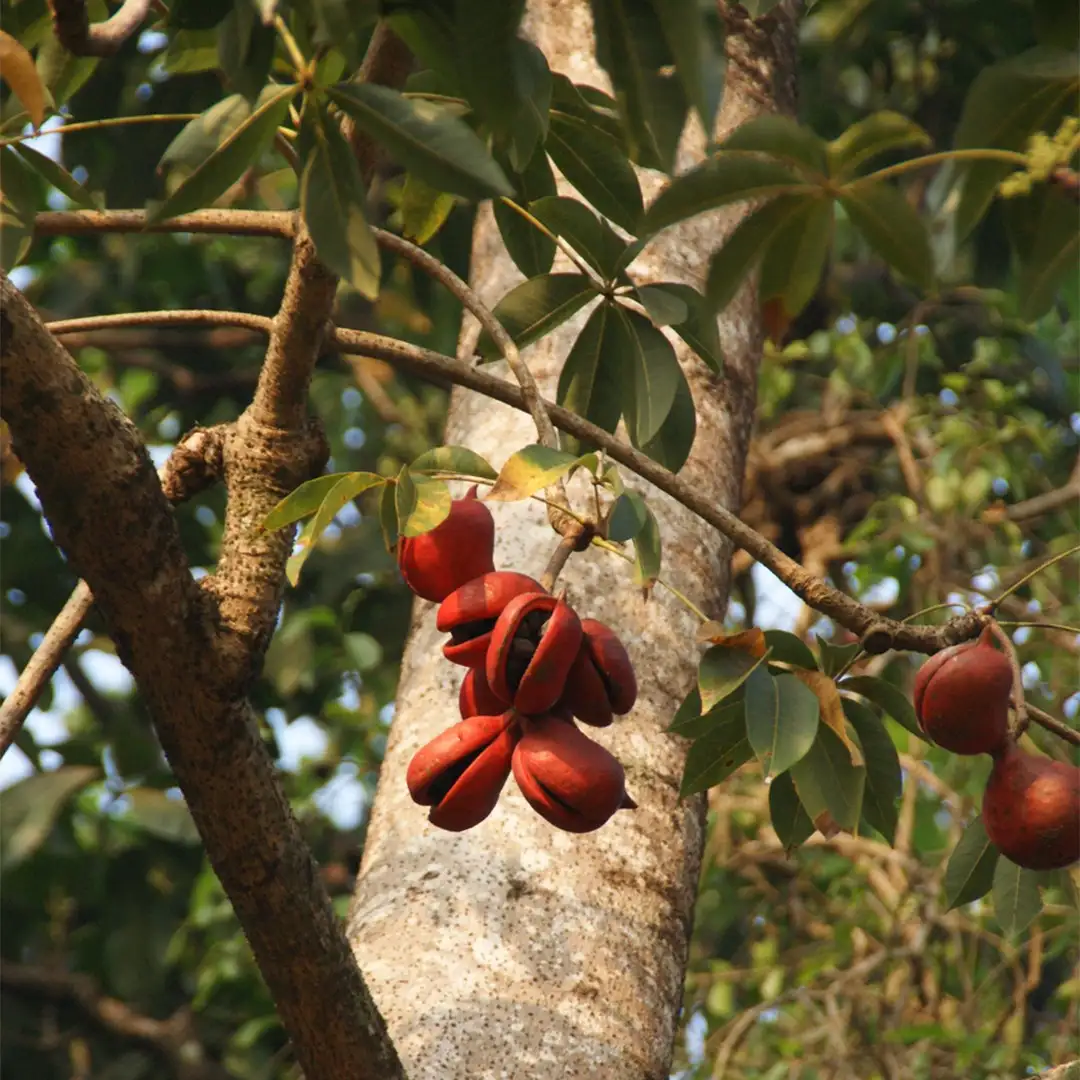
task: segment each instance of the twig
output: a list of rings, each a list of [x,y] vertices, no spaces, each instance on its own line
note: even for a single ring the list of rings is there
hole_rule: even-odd
[[[1015,592],[1034,577],[1058,562],[1080,551],[1080,544],[1077,544],[1055,555],[1041,563],[1009,586],[995,598],[991,602],[986,609],[988,613],[992,613],[1002,602],[1006,598]]]
[[[94,602],[89,586],[80,580],[19,677],[14,690],[0,705],[0,759],[5,754],[17,737],[27,716],[32,710],[78,633]]]
[[[1056,489],[1010,505],[998,504],[990,507],[983,513],[982,518],[985,523],[996,524],[1005,521],[1020,522],[1035,518],[1064,506],[1080,502],[1080,457],[1068,481],[1062,486]]]
[[[544,589],[550,592],[571,554],[576,551],[581,551],[590,544],[593,532],[592,526],[575,523],[572,528],[562,535],[558,544],[554,550],[540,580]]]
[[[1027,703],[1026,712],[1028,719],[1074,746],[1080,746],[1080,732],[1070,727],[1050,714],[1035,706]]]
[[[73,236],[100,233],[191,233],[293,238],[296,231],[296,218],[292,212],[224,209],[205,209],[147,225],[145,211],[128,210],[92,211],[88,210],[43,212],[34,217],[34,231],[36,236]]]
[[[84,0],[49,0],[52,10],[54,31],[59,42],[72,54],[79,57],[106,57],[114,55],[128,38],[141,26],[151,9],[151,0],[124,0],[120,9],[104,22],[90,24]]]
[[[1015,647],[1009,635],[994,619],[990,619],[986,626],[1002,646],[1009,663],[1012,674],[1012,702],[1015,713],[1013,728],[1013,735],[1016,739],[1025,731],[1028,725],[1021,668]]]

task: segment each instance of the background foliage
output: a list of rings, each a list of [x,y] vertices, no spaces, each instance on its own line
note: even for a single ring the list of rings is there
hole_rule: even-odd
[[[1076,205],[1040,183],[1029,198],[988,201],[1014,165],[945,163],[897,175],[882,228],[854,194],[837,209],[831,252],[817,194],[759,235],[767,317],[777,339],[765,357],[744,518],[804,564],[898,618],[943,602],[978,603],[1060,550],[1080,531],[1076,497],[1040,514],[1011,520],[1005,507],[1067,486],[1078,456]],[[692,707],[681,719],[706,770],[711,819],[677,1061],[683,1075],[769,1078],[1015,1077],[1069,1056],[1079,1021],[1075,889],[1066,875],[1008,880],[1008,865],[981,857],[975,820],[989,761],[949,756],[885,721],[905,779],[891,847],[879,827],[783,849],[808,833],[783,775],[767,786],[747,746],[733,775],[715,765],[730,749],[714,723],[695,729]],[[284,1076],[290,1061],[272,1006],[109,640],[91,620],[17,744],[23,778],[3,794],[0,1066],[22,1075],[135,1079],[169,1068],[177,1075]],[[544,77],[531,50],[474,4],[384,5],[420,59],[413,92],[469,101],[522,205],[576,248],[588,272],[614,297],[621,240],[554,194],[536,143],[608,219],[634,236],[643,222],[628,161],[668,168],[686,110],[711,117],[720,90],[720,23],[704,7],[700,53],[643,3],[625,36],[607,1],[596,3],[600,57],[621,90],[617,102]],[[901,163],[915,146],[1024,148],[1027,137],[1076,113],[1076,19],[1052,3],[934,4],[824,0],[803,22],[799,135],[765,133],[785,171],[826,150],[807,131],[834,142],[826,166],[834,179],[859,148],[848,128],[886,109],[897,114],[896,141],[872,167]],[[384,546],[377,504],[358,499],[322,534],[288,601],[254,696],[292,801],[331,890],[346,904],[393,703],[410,599]],[[275,312],[288,262],[280,241],[192,235],[123,235],[33,240],[19,232],[26,205],[68,205],[5,148],[5,258],[21,248],[23,284],[49,318],[179,307]],[[231,90],[253,98],[286,58],[243,3],[176,3],[158,33],[145,33],[108,61],[65,60],[38,0],[3,5],[3,27],[36,52],[39,72],[72,121],[204,112]],[[245,331],[138,329],[67,339],[81,365],[133,416],[160,459],[183,431],[237,417],[253,389],[263,344]],[[331,437],[331,469],[391,475],[439,441],[447,395],[368,358],[335,354],[320,363],[311,398]],[[474,207],[444,194],[500,182],[398,158],[380,171],[374,203],[363,207],[335,177],[333,135],[308,108],[296,133],[322,191],[343,191],[338,217],[308,217],[325,259],[342,216],[359,213],[426,240],[431,251],[466,278]],[[31,486],[6,456],[1,530],[4,583],[0,622],[8,687],[75,583],[46,537]],[[77,130],[63,136],[61,159],[70,176],[109,207],[142,206],[167,194],[216,143],[175,148],[180,120]],[[354,286],[340,291],[337,320],[454,354],[461,312],[447,293],[404,263],[355,239],[333,255]],[[1008,599],[1001,618],[1066,629],[1014,628],[1031,700],[1056,715],[1076,716],[1077,561],[1044,571]],[[797,632],[838,670],[848,638],[739,560],[727,630],[776,626]],[[650,416],[644,394],[626,414],[634,441],[671,468],[680,465],[692,424],[649,320],[606,310],[640,348],[645,371],[666,370],[671,412]],[[374,4],[293,4],[288,20],[301,49],[334,39],[320,76],[327,87],[362,57]],[[233,206],[308,207],[295,172],[260,146],[257,170],[250,150],[224,198]],[[502,203],[498,224],[542,311],[552,309],[551,240]],[[213,566],[223,516],[220,490],[177,510],[193,566]],[[907,656],[867,659],[854,670],[906,689],[915,663]],[[101,1019],[102,994],[162,1023],[150,1031]],[[636,296],[657,324],[694,297],[660,290]],[[714,302],[749,268],[728,253],[709,277]],[[604,393],[575,395],[568,383],[561,396],[605,428]],[[715,347],[684,316],[673,326],[720,369]],[[18,100],[3,99],[4,137],[23,129]],[[1065,746],[1035,728],[1029,735],[1046,753],[1078,760]],[[963,834],[969,855],[962,881],[945,860]],[[203,1060],[186,1062],[176,1033],[194,1036]],[[694,201],[674,187],[667,198],[675,221]],[[612,580],[631,588],[627,569],[612,559]],[[465,50],[448,60],[448,24]],[[172,143],[165,184],[156,172]],[[551,112],[527,107],[550,94]]]

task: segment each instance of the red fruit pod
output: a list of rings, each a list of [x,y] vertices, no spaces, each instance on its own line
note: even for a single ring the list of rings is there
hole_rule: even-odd
[[[553,825],[568,832],[581,833],[592,831],[604,825],[620,807],[632,808],[636,805],[626,793],[624,768],[608,751],[584,735],[573,723],[555,716],[548,715],[524,720],[525,731],[513,753],[512,766],[515,779],[522,793],[533,809]]]
[[[441,602],[452,592],[472,579],[494,571],[493,555],[495,532],[494,520],[487,506],[477,498],[477,488],[475,484],[464,498],[452,501],[449,515],[435,528],[418,536],[400,538],[398,548],[398,564],[405,582],[413,592],[427,600]]]
[[[408,766],[406,780],[412,799],[419,804],[432,807],[428,820],[437,827],[454,832],[464,831],[483,821],[493,810],[510,771],[512,755],[519,733],[513,712],[508,710],[499,715],[470,717],[443,732],[416,753]]]
[[[565,694],[561,702],[579,719],[594,726],[603,727],[611,723],[615,714],[621,715],[630,711],[636,701],[637,689],[635,673],[627,651],[618,637],[608,626],[596,620],[582,619],[583,639],[582,646],[567,678]]]
[[[1012,670],[1008,658],[992,645],[992,630],[988,626],[977,641],[954,646],[935,655],[918,672],[914,686],[913,699],[920,726],[930,739],[938,745],[957,754],[997,753],[1008,739],[1008,715],[1012,686]]]
[[[495,714],[507,708],[510,703],[500,700],[488,683],[483,666],[467,670],[459,691],[459,710],[463,718],[482,715]]]
[[[443,654],[449,661],[468,667],[479,667],[484,665],[493,630],[499,616],[510,600],[521,594],[542,591],[542,586],[531,577],[511,571],[497,571],[472,579],[447,596],[438,610],[436,624],[438,631],[451,634],[451,640],[443,648]]]
[[[523,593],[508,602],[496,622],[486,660],[486,679],[497,697],[509,700],[518,711],[527,715],[535,715],[549,711],[563,694],[567,676],[581,647],[582,629],[580,619],[565,600],[544,592]]]
[[[1062,869],[1080,861],[1080,767],[1025,753],[1010,741],[996,758],[984,793],[982,815],[987,835],[1001,853],[1018,866],[1034,870]]]

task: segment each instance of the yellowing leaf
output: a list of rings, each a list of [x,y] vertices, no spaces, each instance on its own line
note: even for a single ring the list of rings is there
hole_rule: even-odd
[[[763,631],[756,627],[735,633],[727,633],[719,622],[710,620],[700,627],[696,636],[698,642],[707,643],[744,651],[757,658],[763,657],[768,649]]]
[[[792,674],[811,690],[817,698],[820,706],[820,718],[841,740],[849,753],[852,765],[860,768],[866,764],[861,751],[848,734],[842,701],[834,681],[822,672],[799,669],[793,669]]]
[[[39,129],[44,119],[47,105],[47,92],[38,72],[33,58],[27,49],[8,33],[0,30],[0,75],[20,101],[30,117],[35,131]]]

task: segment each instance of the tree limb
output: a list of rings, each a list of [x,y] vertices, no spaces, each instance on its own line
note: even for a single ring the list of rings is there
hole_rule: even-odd
[[[53,18],[53,28],[59,42],[72,54],[79,57],[105,57],[114,55],[124,43],[142,25],[150,10],[153,0],[125,0],[118,11],[102,23],[90,24],[84,0],[49,0]]]

